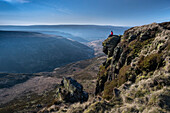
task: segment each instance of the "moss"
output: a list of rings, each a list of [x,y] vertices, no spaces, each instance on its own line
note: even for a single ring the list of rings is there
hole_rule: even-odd
[[[113,90],[115,87],[119,87],[120,86],[127,81],[126,77],[124,78],[112,80],[111,82],[106,82],[105,85],[103,95],[102,97],[105,99],[109,100],[113,98]]]
[[[162,61],[162,57],[161,59],[162,55],[163,54],[156,53],[155,54],[151,54],[151,55],[144,57],[146,58],[141,57],[141,58],[138,65],[140,69],[145,71],[148,72],[152,71],[161,66],[163,62]]]
[[[119,86],[126,82],[128,79],[128,73],[130,66],[130,65],[125,66],[127,65],[125,65],[119,70],[118,81]]]

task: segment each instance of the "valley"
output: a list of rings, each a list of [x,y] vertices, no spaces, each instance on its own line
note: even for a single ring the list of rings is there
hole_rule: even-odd
[[[76,41],[69,40],[63,37],[54,35],[48,35],[40,33],[34,32],[13,31],[0,31],[0,65],[0,72],[13,73],[33,73],[45,71],[51,71],[55,68],[73,62],[81,60],[88,59],[94,57],[94,53],[93,49],[92,49],[87,46]]]

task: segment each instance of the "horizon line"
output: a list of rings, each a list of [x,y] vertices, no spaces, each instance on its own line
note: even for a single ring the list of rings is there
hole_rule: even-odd
[[[0,24],[0,26],[55,26],[64,25],[62,26],[67,25],[73,25],[82,26],[80,25],[84,26],[82,25],[86,26],[90,25],[88,26],[106,26],[119,27],[132,27],[134,26],[130,26],[126,25],[128,26],[124,25],[118,25],[104,24],[82,24],[84,23],[78,24],[73,24],[75,23],[67,24],[62,24],[64,23],[60,24],[47,24],[41,23],[43,24]],[[138,25],[137,24],[137,26],[138,26]]]
[[[80,23],[67,23],[69,24],[64,23],[56,24],[57,23],[51,24],[47,23],[49,24],[42,23],[36,24],[0,24],[0,26],[61,26],[59,25],[63,26],[61,25],[65,26],[64,25],[66,26],[71,25],[69,26],[73,25],[82,26],[80,25],[85,26],[89,26],[87,25],[92,26],[105,26],[120,27],[132,27],[146,25],[154,23],[159,23],[170,22],[168,21],[164,21],[160,22],[155,22],[143,24],[131,25],[120,25],[106,24],[96,24],[84,23],[86,24]]]

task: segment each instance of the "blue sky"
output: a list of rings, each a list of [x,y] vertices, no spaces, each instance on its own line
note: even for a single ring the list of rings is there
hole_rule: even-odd
[[[91,24],[106,25],[127,26],[131,26],[147,24],[155,22],[159,22],[170,21],[170,0],[0,0],[0,25],[38,25],[42,24],[46,25],[46,24],[50,25],[59,24]]]

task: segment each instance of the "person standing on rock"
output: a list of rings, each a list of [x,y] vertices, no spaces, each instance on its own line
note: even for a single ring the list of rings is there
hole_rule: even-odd
[[[111,35],[113,35],[113,31],[111,31]]]
[[[111,35],[110,33],[109,37],[113,36],[113,31],[111,31]]]

